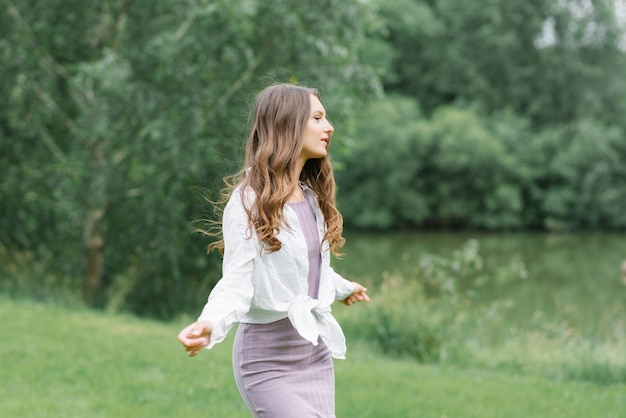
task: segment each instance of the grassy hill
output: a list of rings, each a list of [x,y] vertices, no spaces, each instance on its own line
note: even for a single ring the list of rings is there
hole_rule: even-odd
[[[190,318],[170,323],[162,323],[121,315],[108,315],[88,310],[64,308],[0,298],[0,321],[3,339],[0,345],[0,414],[4,417],[82,417],[245,417],[249,415],[238,395],[232,375],[230,360],[232,338],[195,358],[187,358],[175,335]],[[349,341],[348,360],[336,361],[337,417],[370,417],[495,418],[622,417],[626,408],[626,389],[625,385],[607,386],[581,382],[558,382],[539,377],[514,375],[490,371],[445,368],[421,365],[413,361],[386,358]]]

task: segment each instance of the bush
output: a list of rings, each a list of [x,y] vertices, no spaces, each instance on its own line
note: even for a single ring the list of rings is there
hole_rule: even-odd
[[[483,272],[483,260],[479,253],[479,242],[472,240],[455,252],[451,259],[431,254],[423,256],[417,268],[410,270],[400,270],[383,276],[383,281],[368,308],[370,312],[366,319],[347,317],[345,321],[347,329],[358,327],[359,333],[376,342],[383,352],[410,356],[420,361],[429,362],[446,361],[466,356],[463,343],[474,331],[478,324],[485,325],[507,304],[497,303],[481,307],[480,302],[481,288],[492,281]],[[526,274],[522,266],[503,268],[498,274],[498,281],[503,282]]]
[[[428,156],[428,138],[423,135],[423,119],[417,103],[411,99],[395,97],[391,97],[365,106],[359,113],[359,122],[354,141],[348,144],[345,154],[341,160],[336,174],[339,190],[339,205],[347,224],[360,228],[389,229],[404,224],[416,225],[425,221],[429,217],[428,200],[420,186],[422,181],[419,175]]]
[[[414,100],[393,96],[368,105],[361,110],[354,143],[349,143],[346,153],[341,159],[336,175],[339,188],[338,200],[347,226],[363,229],[393,229],[418,226],[469,227],[493,230],[518,228],[522,226],[522,197],[519,190],[514,160],[498,137],[491,133],[487,121],[471,110],[449,107],[440,108],[432,118],[425,118]]]
[[[548,220],[553,224],[559,224],[577,228],[610,229],[626,229],[626,169],[623,163],[626,153],[624,134],[620,129],[605,127],[591,121],[582,121],[569,127],[566,146],[553,160],[551,169],[554,177],[554,184],[547,193],[545,205]]]
[[[449,258],[433,255],[424,255],[416,269],[409,271],[400,269],[384,276],[380,287],[372,292],[372,299],[365,314],[360,310],[340,310],[338,317],[350,339],[362,339],[367,342],[373,342],[382,352],[398,356],[411,357],[420,362],[450,364],[472,367],[487,367],[523,373],[541,374],[552,378],[586,380],[609,384],[626,382],[626,336],[623,323],[618,324],[607,341],[592,340],[581,335],[565,322],[553,323],[541,312],[536,312],[528,328],[524,329],[508,326],[503,315],[512,305],[510,301],[500,300],[487,303],[481,296],[484,289],[524,279],[527,275],[524,264],[516,263],[502,267],[489,274],[485,273],[477,241],[471,240]]]

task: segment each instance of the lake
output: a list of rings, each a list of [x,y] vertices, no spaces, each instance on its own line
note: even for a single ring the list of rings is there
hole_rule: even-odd
[[[521,325],[530,323],[534,315],[545,315],[551,322],[570,326],[585,335],[602,337],[626,330],[626,277],[621,271],[621,265],[626,259],[626,234],[592,233],[518,233],[423,232],[374,234],[368,233],[346,232],[345,256],[333,262],[335,269],[350,280],[361,281],[371,286],[370,295],[375,298],[376,288],[384,272],[392,272],[407,263],[417,263],[422,255],[429,253],[448,257],[471,239],[478,240],[486,271],[513,263],[523,263],[528,273],[526,278],[488,289],[484,295],[485,300],[509,300],[511,307],[506,314],[510,325]]]

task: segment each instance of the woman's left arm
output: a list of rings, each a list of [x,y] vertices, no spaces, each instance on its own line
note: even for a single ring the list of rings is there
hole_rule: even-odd
[[[355,302],[360,301],[369,302],[370,300],[367,294],[367,289],[359,283],[346,280],[340,275],[334,271],[331,266],[330,268],[336,292],[336,299],[346,305],[350,305]]]
[[[367,290],[368,289],[356,282],[352,282],[355,290],[346,298],[339,301],[348,306],[354,303],[359,301],[368,302],[370,301],[369,297],[367,294]]]

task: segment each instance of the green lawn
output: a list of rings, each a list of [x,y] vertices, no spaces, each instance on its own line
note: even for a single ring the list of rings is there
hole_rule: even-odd
[[[169,323],[142,320],[129,316],[111,316],[87,310],[69,309],[0,298],[0,321],[3,339],[0,345],[0,416],[5,417],[219,417],[249,417],[235,387],[230,364],[231,339],[193,359],[187,358],[175,337],[186,320]],[[624,385],[610,387],[578,382],[555,382],[540,377],[512,375],[490,371],[455,369],[420,365],[414,362],[386,358],[349,342],[348,360],[336,362],[337,398],[337,417],[430,417],[434,418],[493,417],[550,417],[626,417],[626,389]]]

